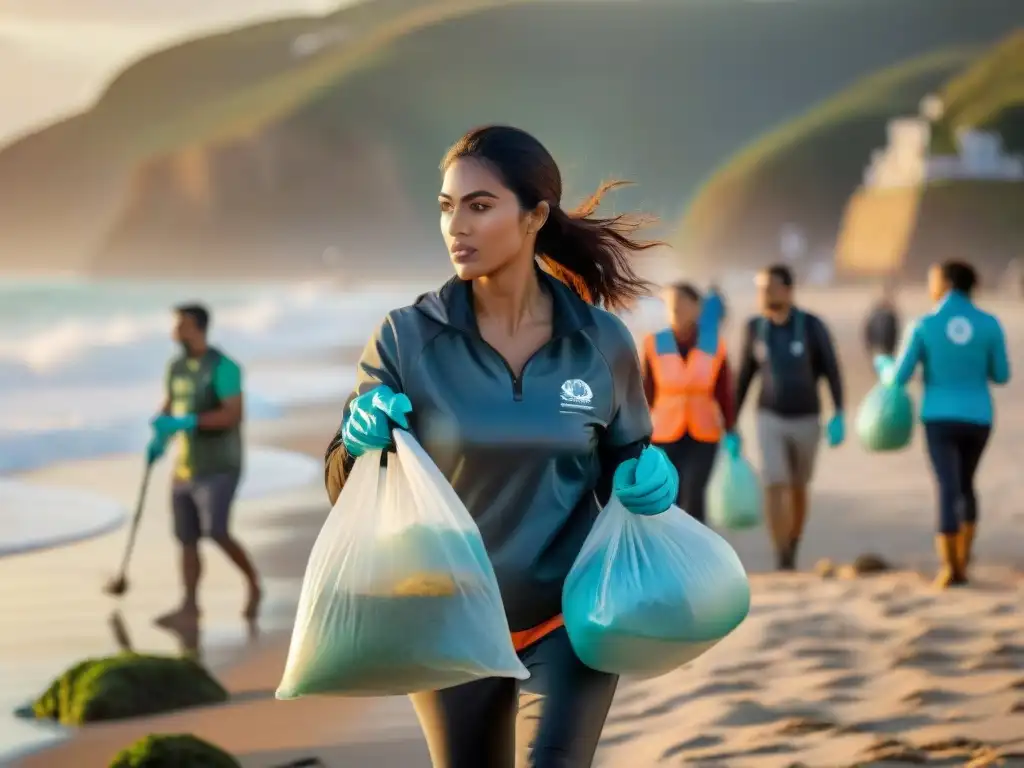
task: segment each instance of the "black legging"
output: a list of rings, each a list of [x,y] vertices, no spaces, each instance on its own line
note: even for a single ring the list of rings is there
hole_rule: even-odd
[[[679,473],[679,491],[676,504],[698,521],[705,523],[705,510],[706,490],[714,464],[718,448],[718,442],[709,443],[697,441],[687,435],[673,443],[659,444]]]
[[[522,682],[507,678],[491,678],[433,692],[416,693],[410,696],[426,738],[434,768],[588,768],[592,762],[619,677],[590,669],[576,657],[564,628],[560,628],[521,652],[520,657],[532,677]],[[517,748],[523,754],[516,763]]]
[[[938,488],[939,534],[956,534],[963,523],[975,523],[977,519],[977,501],[974,486],[974,477],[990,435],[991,427],[967,422],[934,421],[924,423],[928,451],[933,467]]]

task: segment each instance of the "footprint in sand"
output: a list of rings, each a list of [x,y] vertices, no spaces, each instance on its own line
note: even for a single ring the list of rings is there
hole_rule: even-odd
[[[896,655],[893,661],[893,668],[910,668],[927,669],[937,672],[943,668],[950,669],[954,668],[960,660],[959,656],[938,649],[918,648],[911,647],[900,650]]]
[[[936,688],[927,688],[914,691],[902,697],[901,702],[920,707],[951,704],[962,700],[966,697],[958,692],[946,689]]]
[[[751,699],[744,699],[730,703],[724,714],[712,723],[712,725],[724,727],[737,727],[753,725],[767,725],[780,719],[780,713]]]
[[[707,683],[693,690],[691,693],[692,698],[712,697],[724,694],[741,693],[757,691],[763,689],[762,685],[756,681],[744,680],[726,681],[713,682]]]
[[[849,693],[840,691],[828,695],[821,699],[822,703],[834,705],[839,705],[857,703],[862,701],[862,697]]]
[[[771,662],[764,660],[756,660],[733,665],[718,667],[715,671],[716,675],[725,677],[743,675],[751,673],[758,673],[763,672],[771,666]]]
[[[687,692],[670,697],[662,701],[650,704],[642,709],[634,712],[624,712],[620,714],[613,714],[608,720],[609,724],[629,723],[653,717],[657,717],[671,712],[691,699],[691,694]]]
[[[901,716],[887,717],[857,722],[847,726],[843,730],[850,733],[904,733],[911,730],[937,724],[938,720],[927,715],[916,714]]]
[[[687,692],[682,693],[656,703],[651,704],[636,712],[626,713],[612,717],[609,722],[627,722],[660,716],[668,713],[688,702],[699,699],[738,693],[747,693],[761,690],[762,686],[758,683],[750,681],[723,681],[707,683]]]
[[[783,723],[777,730],[778,735],[791,736],[802,736],[834,730],[838,727],[836,723],[829,719],[809,717],[792,718]]]
[[[1019,607],[1016,603],[999,603],[992,606],[986,613],[988,616],[1003,616],[1018,613]]]
[[[827,690],[838,690],[862,687],[868,680],[868,676],[860,674],[846,674],[824,681],[819,687]]]
[[[608,747],[617,746],[631,741],[637,738],[647,735],[645,731],[641,730],[632,730],[617,734],[601,736],[600,743],[600,747]]]
[[[975,671],[1015,670],[1024,669],[1024,645],[1005,642],[998,642],[985,652],[974,658],[967,660],[964,664],[964,668]]]
[[[909,613],[915,613],[932,606],[935,602],[935,598],[929,597],[920,598],[897,602],[887,605],[882,611],[882,615],[886,617],[897,617],[905,615]]]
[[[820,663],[816,665],[816,669],[847,669],[853,666],[855,654],[848,649],[828,646],[812,646],[795,649],[792,653],[794,658],[814,660]]]
[[[666,762],[686,752],[706,749],[720,745],[723,741],[722,737],[714,735],[704,735],[695,737],[676,744],[663,751],[661,755],[660,762]]]
[[[862,760],[857,762],[856,766],[865,766],[877,763],[885,765],[896,764],[926,764],[928,760],[928,755],[921,750],[898,740],[892,739],[879,742],[864,750],[861,754]]]
[[[982,633],[965,629],[954,625],[926,625],[910,638],[907,642],[915,645],[922,644],[952,642],[960,642],[979,637]]]

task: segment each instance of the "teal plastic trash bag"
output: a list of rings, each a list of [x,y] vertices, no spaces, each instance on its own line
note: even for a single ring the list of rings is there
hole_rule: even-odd
[[[563,615],[569,638],[579,658],[588,666],[606,672],[645,678],[656,677],[692,661],[734,631],[746,617],[750,607],[750,586],[739,556],[723,538],[675,506],[660,515],[644,516],[629,513],[614,496],[598,517],[566,580],[563,591]]]
[[[495,576],[476,525],[450,485],[416,441],[407,433],[395,430],[396,453],[388,454],[385,468],[379,451],[360,456],[313,546],[305,576],[283,677],[275,695],[281,700],[315,694],[358,696],[392,695],[444,688],[488,677],[528,678],[528,674],[515,652]]]
[[[715,527],[724,530],[743,530],[759,526],[763,518],[763,500],[760,480],[754,468],[742,454],[729,452],[723,448],[719,452],[706,491],[706,503],[708,522]]]
[[[905,448],[912,440],[915,417],[913,400],[905,390],[891,384],[894,364],[891,357],[880,355],[874,361],[880,380],[868,393],[858,409],[856,426],[859,439],[866,449],[873,452],[895,451]]]

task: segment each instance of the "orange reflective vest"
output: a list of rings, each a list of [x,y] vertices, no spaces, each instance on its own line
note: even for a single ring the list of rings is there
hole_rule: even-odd
[[[651,410],[653,429],[652,441],[656,443],[673,443],[688,434],[695,440],[709,443],[718,442],[724,433],[724,420],[715,397],[716,382],[725,358],[725,345],[720,340],[713,356],[693,346],[685,358],[680,354],[677,340],[671,328],[645,338],[645,353],[649,364],[654,385],[654,400]]]

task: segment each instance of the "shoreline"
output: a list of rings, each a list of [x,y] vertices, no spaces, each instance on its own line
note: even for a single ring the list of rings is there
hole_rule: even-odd
[[[130,577],[133,590],[121,601],[100,595],[103,575],[87,564],[102,559],[112,571],[124,547],[123,536],[110,535],[124,529],[123,523],[109,533],[0,558],[0,581],[12,586],[17,578],[32,580],[37,573],[55,582],[46,589],[47,595],[84,591],[79,579],[85,578],[85,593],[75,602],[84,602],[96,610],[74,612],[74,616],[63,616],[58,607],[23,606],[30,613],[42,614],[28,654],[15,624],[8,642],[10,653],[0,653],[0,658],[21,658],[18,667],[1,676],[11,686],[1,698],[8,711],[0,713],[0,762],[29,760],[77,739],[83,730],[16,716],[16,710],[28,703],[17,693],[37,692],[75,660],[127,650],[123,641],[137,651],[178,654],[198,645],[205,665],[223,682],[270,650],[287,647],[307,555],[329,509],[318,472],[308,483],[254,498],[239,498],[235,513],[239,535],[261,570],[264,592],[258,637],[251,637],[232,607],[234,597],[241,599],[236,575],[220,553],[209,552],[209,567],[201,592],[204,602],[204,622],[196,636],[186,636],[151,626],[148,608],[171,603],[178,590],[173,538],[158,505],[166,506],[170,469],[165,462],[155,471]],[[310,425],[335,419],[340,405],[298,406],[279,419],[255,423],[249,429],[249,451],[276,450],[321,462],[324,444]],[[19,481],[32,482],[59,493],[78,490],[94,494],[90,486],[128,482],[121,495],[134,493],[138,485],[132,469],[138,457],[116,454],[75,462],[60,463],[14,476]],[[138,552],[158,548],[164,564],[154,584],[141,572],[148,564]],[[52,623],[72,626],[83,635],[84,648],[61,638],[47,638]],[[0,588],[1,613],[12,616],[24,599]],[[67,568],[69,562],[80,575],[72,580],[52,578],[53,569]],[[227,578],[229,585],[209,583]]]

